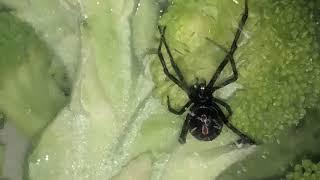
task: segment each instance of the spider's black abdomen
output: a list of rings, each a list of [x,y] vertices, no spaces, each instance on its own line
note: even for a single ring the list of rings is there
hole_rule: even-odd
[[[211,141],[217,137],[221,132],[223,125],[223,123],[221,115],[218,110],[213,106],[199,105],[201,106],[194,105],[190,110],[192,111],[188,114],[186,118],[189,118],[189,130],[192,135],[199,140],[206,141]]]

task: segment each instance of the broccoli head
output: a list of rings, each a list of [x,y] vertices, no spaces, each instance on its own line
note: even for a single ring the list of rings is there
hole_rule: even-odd
[[[215,95],[221,98],[225,98],[232,108],[234,113],[230,120],[237,127],[258,141],[276,141],[278,136],[281,131],[293,126],[297,126],[306,113],[305,109],[316,105],[316,100],[320,93],[320,82],[318,78],[320,74],[319,44],[316,38],[316,28],[315,17],[309,15],[315,1],[264,1],[249,1],[249,17],[238,43],[238,48],[234,56],[239,73],[239,78],[235,83],[224,88]],[[184,1],[178,0],[173,0],[167,11],[161,19],[160,24],[167,27],[166,37],[176,62],[190,85],[198,78],[208,82],[226,54],[224,49],[228,49],[231,45],[236,30],[244,8],[244,1],[215,1],[205,0],[201,1],[193,0]],[[188,97],[164,75],[159,59],[155,58],[151,66],[151,70],[156,87],[155,93],[165,104],[168,94],[176,107],[181,107]],[[222,75],[221,80],[231,74],[231,69],[228,65]],[[227,96],[227,92],[233,92]],[[171,68],[168,62],[169,69]]]
[[[320,179],[320,162],[316,163],[315,163],[308,159],[304,159],[300,164],[296,164],[294,167],[294,170],[286,175],[286,180],[316,180]]]

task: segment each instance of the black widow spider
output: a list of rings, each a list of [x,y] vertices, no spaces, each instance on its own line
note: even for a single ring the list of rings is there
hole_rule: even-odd
[[[232,44],[230,50],[225,50],[227,54],[217,69],[209,83],[196,83],[190,87],[187,85],[181,72],[174,60],[167,43],[166,44],[165,34],[166,26],[161,30],[160,25],[158,28],[161,35],[160,42],[158,49],[158,55],[164,71],[165,75],[188,94],[189,100],[180,110],[175,110],[170,104],[169,98],[167,95],[167,103],[169,111],[177,115],[182,115],[190,105],[190,111],[187,115],[180,134],[179,141],[183,145],[186,141],[186,137],[189,129],[190,132],[196,139],[204,141],[211,141],[217,137],[221,132],[223,125],[224,124],[235,133],[240,136],[239,143],[243,143],[254,144],[255,142],[249,137],[241,132],[231,124],[228,120],[232,113],[231,107],[225,102],[213,96],[213,93],[217,90],[237,80],[238,78],[238,73],[233,56],[237,48],[237,42],[248,17],[248,2],[245,0],[245,8]],[[223,82],[219,84],[215,84],[220,74],[227,64],[229,61],[232,67],[233,75],[228,78]],[[165,60],[161,51],[163,43],[169,56],[170,62],[178,78],[171,74],[166,66]],[[223,106],[228,111],[228,115],[226,116],[219,106]]]

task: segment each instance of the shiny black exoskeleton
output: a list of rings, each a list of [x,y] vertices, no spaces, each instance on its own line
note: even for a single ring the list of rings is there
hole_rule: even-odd
[[[253,140],[241,132],[231,124],[228,120],[232,113],[230,106],[225,102],[213,96],[213,93],[217,90],[237,80],[238,78],[238,73],[233,56],[237,48],[237,43],[248,16],[248,2],[245,0],[245,5],[244,12],[241,19],[232,44],[229,51],[227,50],[220,45],[217,46],[220,47],[227,53],[225,57],[213,75],[209,83],[196,83],[190,87],[186,83],[182,74],[179,68],[175,62],[169,48],[168,44],[166,43],[165,34],[166,27],[162,28],[158,27],[161,35],[160,42],[158,49],[158,55],[163,68],[164,72],[168,78],[181,88],[188,94],[189,100],[179,111],[171,107],[169,97],[167,97],[168,110],[174,114],[181,115],[189,108],[190,111],[187,115],[180,134],[179,141],[181,143],[185,143],[188,130],[196,139],[204,141],[210,141],[216,138],[220,134],[224,124],[241,137],[240,138],[239,142],[253,144]],[[229,61],[232,68],[233,74],[223,82],[216,84],[217,79]],[[164,45],[169,57],[170,62],[177,76],[177,78],[169,72],[161,50],[163,45]],[[228,115],[225,115],[221,108],[222,106],[228,111]]]
[[[193,104],[190,109],[190,113],[188,113],[186,118],[186,122],[189,126],[188,128],[191,134],[199,140],[210,141],[217,137],[220,133],[222,129],[224,120],[224,115],[219,106],[215,103],[213,98],[212,93],[206,91],[206,86],[204,82],[199,84],[195,84],[191,89],[190,87],[190,92],[189,97]],[[179,142],[184,143],[185,139],[181,138]]]

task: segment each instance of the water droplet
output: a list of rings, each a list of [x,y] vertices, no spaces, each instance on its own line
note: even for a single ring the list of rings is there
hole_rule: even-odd
[[[234,3],[238,4],[240,3],[236,0],[233,0]]]
[[[41,161],[41,159],[37,159],[36,164],[39,165]]]
[[[46,155],[45,158],[46,161],[50,160],[49,159],[49,155]]]

